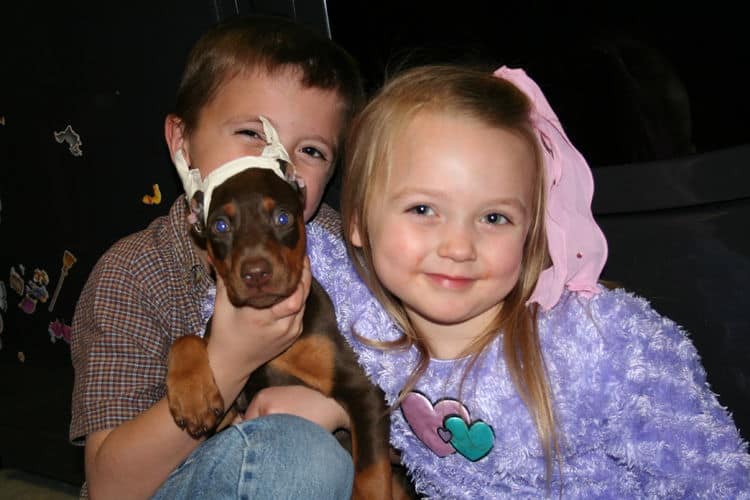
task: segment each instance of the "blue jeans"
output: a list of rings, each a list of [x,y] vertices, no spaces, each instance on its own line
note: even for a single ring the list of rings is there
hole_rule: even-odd
[[[321,499],[349,499],[351,495],[354,471],[351,457],[339,444],[333,435],[315,424],[299,417],[279,414],[249,420],[228,428],[204,442],[170,475],[152,498],[162,500],[185,499],[272,499],[276,500],[308,498]]]

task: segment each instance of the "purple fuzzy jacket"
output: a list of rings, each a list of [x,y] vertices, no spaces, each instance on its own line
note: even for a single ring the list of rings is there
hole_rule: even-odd
[[[460,399],[470,414],[471,422],[478,420],[489,426],[494,434],[491,451],[474,462],[455,452],[441,458],[424,445],[406,421],[402,410],[393,411],[391,422],[391,443],[402,452],[402,460],[410,472],[418,491],[427,497],[480,499],[504,497],[623,498],[750,498],[750,456],[728,412],[718,402],[706,382],[705,373],[693,344],[675,323],[657,314],[646,301],[622,290],[604,291],[589,299],[567,291],[553,309],[539,316],[539,334],[550,381],[562,452],[562,469],[554,468],[551,486],[547,489],[543,454],[532,419],[512,384],[503,360],[501,341],[495,341],[466,380],[461,394],[458,388],[464,364],[460,361],[433,360],[416,388],[433,403],[445,398]],[[340,327],[371,379],[384,390],[389,403],[394,401],[416,361],[415,351],[382,351],[364,346],[353,338],[352,331],[372,339],[393,339],[399,335],[397,328],[355,274],[335,224],[308,224],[308,252],[316,279],[325,287],[334,302]]]

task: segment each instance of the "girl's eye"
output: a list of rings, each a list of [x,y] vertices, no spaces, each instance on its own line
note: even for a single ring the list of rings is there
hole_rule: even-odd
[[[426,205],[421,204],[413,207],[408,210],[408,211],[418,215],[433,215],[434,213],[433,209]]]
[[[228,222],[223,219],[219,219],[214,222],[214,230],[218,233],[223,234],[229,232],[230,228]]]
[[[311,146],[301,148],[301,152],[307,155],[320,160],[327,161],[326,156],[318,149]]]
[[[511,221],[505,216],[501,214],[497,213],[492,213],[482,217],[488,223],[494,225],[506,224]]]
[[[292,222],[292,216],[288,213],[287,212],[282,210],[277,213],[275,219],[275,223],[279,226],[286,226]]]

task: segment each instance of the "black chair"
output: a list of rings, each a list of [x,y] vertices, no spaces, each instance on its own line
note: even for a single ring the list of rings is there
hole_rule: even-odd
[[[658,311],[674,320],[687,330],[701,356],[712,390],[718,394],[720,402],[729,408],[744,438],[750,439],[750,236],[748,223],[750,213],[750,144],[738,147],[667,161],[594,168],[596,188],[593,206],[595,215],[609,242],[610,254],[603,276],[647,298]]]

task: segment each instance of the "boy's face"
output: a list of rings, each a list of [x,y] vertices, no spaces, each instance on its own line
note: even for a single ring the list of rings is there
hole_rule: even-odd
[[[203,178],[224,163],[243,156],[259,156],[265,146],[260,115],[266,117],[277,131],[280,139],[306,186],[306,197],[304,215],[306,222],[314,214],[321,200],[325,186],[330,178],[338,146],[339,131],[342,125],[342,103],[337,91],[302,87],[297,72],[284,70],[271,76],[260,71],[247,74],[241,74],[223,83],[212,100],[201,110],[196,128],[187,136],[183,136],[182,146],[188,165],[199,169]]]

